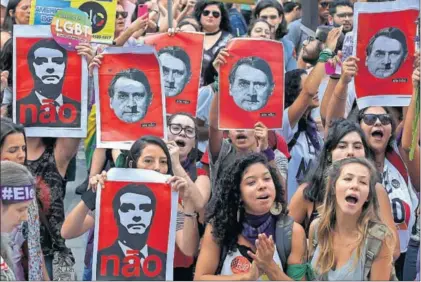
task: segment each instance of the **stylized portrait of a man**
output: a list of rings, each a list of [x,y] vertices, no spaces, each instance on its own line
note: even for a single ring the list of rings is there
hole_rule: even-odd
[[[81,104],[71,98],[64,96],[62,92],[68,60],[67,51],[56,43],[53,39],[42,39],[35,43],[28,52],[27,57],[27,61],[34,83],[34,87],[28,96],[17,101],[17,121],[23,123],[26,127],[33,126],[64,127],[80,127],[80,120]]]
[[[116,116],[122,121],[128,123],[134,123],[139,121],[145,117],[152,100],[153,95],[152,94],[149,82],[146,76],[142,71],[135,69],[127,69],[116,74],[111,83],[108,89],[108,93],[110,98],[110,106],[113,110]]]
[[[267,62],[260,58],[256,57],[247,57],[238,61],[233,67],[229,76],[230,90],[230,94],[233,98],[235,104],[244,110],[249,111],[256,111],[262,109],[267,103],[274,89],[274,84],[272,72]]]
[[[191,66],[190,59],[188,55],[184,50],[179,47],[170,46],[172,47],[166,47],[162,49],[158,52],[159,59],[162,67],[163,73],[164,85],[164,89],[166,97],[173,97],[179,95],[183,90],[187,84],[190,80],[192,75],[191,70]]]
[[[118,225],[118,236],[113,245],[98,252],[98,257],[97,280],[165,280],[166,258],[166,254],[154,249],[147,245],[148,237],[156,210],[156,198],[150,188],[142,184],[129,184],[121,189],[115,196],[112,204],[115,218]],[[127,256],[137,256],[142,267],[139,272],[139,276],[127,276],[122,273],[122,269],[125,265],[124,260]],[[112,256],[119,258],[119,264],[118,266]],[[135,266],[137,259],[130,262]],[[156,274],[152,277],[148,277],[152,273]]]
[[[406,58],[408,53],[406,38],[404,33],[400,30],[392,27],[382,29],[372,37],[366,49],[366,65],[371,74],[378,78],[386,78],[396,73]]]

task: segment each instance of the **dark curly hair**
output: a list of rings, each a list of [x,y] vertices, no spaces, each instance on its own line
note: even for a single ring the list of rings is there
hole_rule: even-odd
[[[373,160],[373,153],[368,144],[364,133],[359,124],[351,120],[341,118],[336,120],[332,121],[323,147],[318,158],[319,162],[307,176],[304,182],[308,184],[304,191],[304,198],[309,201],[315,203],[323,203],[326,185],[325,180],[325,175],[329,168],[332,164],[331,153],[338,145],[344,136],[355,131],[361,138],[365,153],[365,157],[370,160]]]
[[[216,192],[208,206],[206,213],[206,220],[212,224],[213,230],[212,234],[214,238],[219,245],[228,247],[228,251],[235,251],[237,239],[243,228],[242,222],[244,219],[244,208],[241,202],[241,197],[240,184],[245,171],[249,167],[254,164],[261,163],[269,170],[274,183],[276,192],[275,201],[281,205],[283,214],[288,214],[287,205],[284,200],[284,191],[277,174],[276,169],[270,166],[265,156],[258,153],[254,153],[238,159],[235,162],[225,169],[221,176],[217,181],[216,186]],[[237,213],[240,212],[240,222],[237,221]]]
[[[285,109],[291,106],[301,92],[301,85],[302,75],[307,74],[306,70],[300,69],[297,69],[286,72],[285,77]]]
[[[200,19],[203,11],[207,6],[214,5],[218,6],[219,9],[221,13],[221,16],[220,29],[227,32],[231,32],[231,28],[228,11],[223,3],[215,1],[205,1],[201,0],[196,3],[194,10],[194,15],[197,21],[201,24]]]

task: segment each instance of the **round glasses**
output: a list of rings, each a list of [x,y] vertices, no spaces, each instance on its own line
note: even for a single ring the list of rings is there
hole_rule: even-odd
[[[184,130],[186,136],[191,139],[196,137],[196,130],[193,128],[189,126],[185,126],[184,128],[181,124],[170,124],[169,127],[170,132],[174,135],[178,135]]]

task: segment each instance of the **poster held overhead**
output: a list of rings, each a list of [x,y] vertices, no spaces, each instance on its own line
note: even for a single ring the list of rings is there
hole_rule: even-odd
[[[419,14],[419,1],[409,0],[379,3],[356,3],[354,14],[354,43],[353,55],[361,59],[358,63],[359,72],[355,79],[355,87],[358,107],[362,109],[371,106],[408,106],[412,93],[413,87],[411,79],[415,48],[416,27],[415,22]]]
[[[256,123],[260,121],[270,129],[278,129],[282,128],[282,121],[284,102],[284,62],[283,58],[284,54],[283,46],[281,42],[271,40],[248,38],[237,38],[230,41],[227,45],[229,55],[226,59],[226,63],[221,65],[219,75],[219,89],[220,93],[219,106],[219,129],[253,129]]]

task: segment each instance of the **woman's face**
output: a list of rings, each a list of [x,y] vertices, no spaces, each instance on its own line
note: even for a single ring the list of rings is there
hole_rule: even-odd
[[[19,3],[16,7],[15,14],[15,18],[16,24],[26,25],[29,24],[30,13],[31,1],[29,0],[23,0],[19,2]]]
[[[23,164],[26,158],[26,144],[24,136],[22,133],[13,133],[8,135],[5,139],[1,149],[1,153],[0,158],[2,160],[7,160],[12,161],[16,163]]]
[[[189,117],[184,115],[176,115],[172,120],[170,124],[168,124],[168,141],[175,141],[179,148],[180,154],[180,161],[184,161],[188,155],[195,146],[195,139],[197,133],[195,129],[195,124],[193,120]]]
[[[127,17],[127,13],[124,10],[123,6],[121,5],[117,5],[116,12],[118,13],[116,13],[115,32],[116,34],[120,34],[123,30],[124,32],[125,25],[125,21]]]
[[[166,155],[164,151],[160,146],[153,144],[147,144],[137,162],[137,168],[141,169],[152,170],[159,172],[163,174],[168,174],[168,160]]]
[[[270,211],[270,209],[275,200],[276,189],[273,180],[269,171],[266,166],[261,163],[257,163],[251,165],[245,170],[240,184],[241,198],[244,203],[244,207],[246,212],[253,215],[261,215],[265,214]]]
[[[337,209],[348,215],[354,215],[362,211],[362,207],[368,198],[369,192],[370,172],[368,168],[363,165],[356,163],[352,163],[343,166],[338,179],[335,185],[336,199]]]
[[[319,107],[319,98],[318,93],[316,93],[313,98],[309,107],[311,109],[313,109]],[[303,89],[305,84],[305,82],[308,76],[307,74],[303,74],[302,76],[301,74],[301,82],[300,89]]]
[[[23,202],[9,205],[7,207],[1,204],[0,203],[1,209],[1,233],[10,233],[24,221],[28,221],[28,208],[31,202],[32,201],[27,201]]]
[[[362,120],[360,121],[360,125],[365,134],[367,138],[367,142],[372,150],[377,153],[384,153],[390,139],[392,135],[392,131],[391,118],[383,107],[369,107],[364,113]]]
[[[365,150],[362,141],[361,136],[356,132],[350,132],[343,137],[332,151],[331,153],[332,157],[332,162],[333,162],[347,158],[353,157],[360,158],[365,157]]]
[[[218,30],[220,26],[221,20],[222,15],[218,5],[207,5],[202,12],[200,20],[200,22],[205,31],[209,31],[210,32]]]
[[[266,20],[273,28],[273,30],[276,30],[278,26],[281,22],[283,17],[281,16],[283,15],[280,16],[277,9],[273,7],[269,7],[260,11],[259,18]]]
[[[252,38],[261,38],[270,39],[271,37],[271,31],[270,27],[267,23],[263,22],[257,22],[251,31],[250,36]]]

